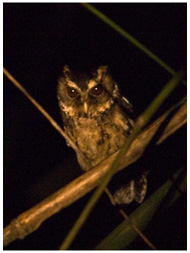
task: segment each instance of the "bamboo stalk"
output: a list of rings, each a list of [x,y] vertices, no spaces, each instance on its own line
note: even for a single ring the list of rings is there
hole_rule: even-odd
[[[163,68],[171,74],[174,75],[176,74],[175,70],[173,69],[155,54],[147,48],[144,44],[140,42],[134,37],[125,30],[120,26],[103,13],[91,4],[87,3],[81,3],[82,6],[92,13],[98,18],[113,29],[124,38],[127,40],[137,48],[147,55],[149,58],[153,60]],[[182,79],[182,83],[186,85],[187,85],[186,81]]]

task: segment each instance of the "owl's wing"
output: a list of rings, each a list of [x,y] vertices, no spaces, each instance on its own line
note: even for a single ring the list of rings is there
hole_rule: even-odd
[[[128,116],[133,120],[135,120],[136,116],[133,110],[133,106],[132,105],[126,97],[122,96],[118,99],[118,102],[121,107],[126,114]]]

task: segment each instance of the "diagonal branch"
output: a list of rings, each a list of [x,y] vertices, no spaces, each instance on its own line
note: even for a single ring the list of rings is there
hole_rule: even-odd
[[[63,208],[68,206],[83,196],[97,186],[109,168],[111,164],[115,158],[118,152],[117,152],[112,155],[106,159],[100,164],[91,170],[82,175],[76,179],[32,208],[25,212],[20,215],[7,226],[4,230],[4,246],[17,239],[22,239],[29,234],[36,230],[43,222],[54,214],[58,212]],[[135,161],[140,158],[149,143],[163,122],[168,118],[169,112],[164,114],[150,126],[146,129],[135,139],[127,153],[124,156],[120,164],[119,169],[120,170],[128,166]],[[157,145],[164,141],[167,137],[176,131],[186,123],[187,111],[187,105],[185,101],[177,111],[171,118],[169,122],[163,131],[160,137],[157,142]]]
[[[20,90],[33,105],[39,110],[42,114],[50,123],[65,139],[70,146],[71,147],[76,151],[74,152],[80,152],[80,151],[73,141],[71,139],[63,130],[57,123],[47,112],[39,103],[35,100],[23,86],[17,81],[5,67],[3,67],[3,72],[6,77]],[[83,155],[81,152],[81,156]]]

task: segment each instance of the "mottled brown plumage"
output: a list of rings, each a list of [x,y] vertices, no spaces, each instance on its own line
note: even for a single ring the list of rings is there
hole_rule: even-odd
[[[80,165],[83,170],[86,171],[90,169],[123,146],[133,127],[134,123],[132,116],[132,107],[128,100],[121,95],[118,86],[109,73],[107,66],[100,66],[97,70],[92,72],[89,74],[73,72],[68,66],[65,66],[63,70],[63,76],[59,78],[58,87],[58,100],[64,125],[65,133],[71,138],[81,152],[77,152],[77,158]],[[116,200],[119,204],[126,203],[130,203],[134,198],[138,202],[142,202],[146,191],[144,191],[143,195],[140,199],[137,195],[141,195],[142,189],[136,191],[135,182],[133,179],[128,186],[125,186],[116,192]],[[126,197],[124,192],[128,195]]]

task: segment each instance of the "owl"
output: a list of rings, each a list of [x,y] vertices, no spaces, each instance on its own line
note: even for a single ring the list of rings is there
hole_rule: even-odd
[[[101,66],[91,72],[82,73],[80,72],[74,71],[67,66],[65,66],[61,77],[59,78],[57,92],[57,96],[65,131],[78,148],[80,152],[76,152],[78,162],[83,171],[88,171],[99,163],[122,147],[127,139],[133,128],[134,122],[132,106],[126,98],[120,94],[120,91],[118,85],[109,73],[107,66]],[[142,202],[146,193],[146,187],[147,183],[145,173],[138,178],[133,179],[127,184],[121,186],[114,194],[114,198],[117,204],[127,204],[135,200],[140,203]]]

